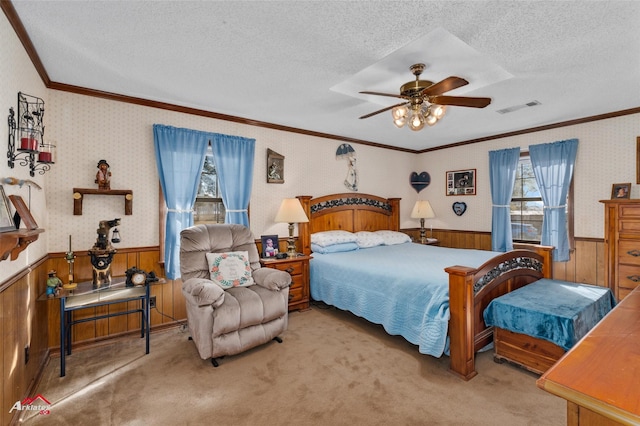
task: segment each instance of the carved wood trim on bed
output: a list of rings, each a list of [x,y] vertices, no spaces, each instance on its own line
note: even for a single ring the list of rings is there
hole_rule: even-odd
[[[467,381],[475,376],[475,353],[493,340],[493,328],[485,325],[483,317],[483,311],[491,300],[502,295],[542,278],[552,278],[551,247],[532,245],[527,245],[525,249],[514,250],[495,257],[477,269],[461,266],[452,266],[445,269],[449,276],[449,299],[451,318],[449,324],[450,348],[450,370]],[[312,233],[330,230],[345,230],[350,232],[384,230],[400,231],[399,198],[382,198],[374,195],[353,193],[342,193],[315,198],[308,196],[298,196],[310,222],[298,224],[298,237],[303,254],[311,254],[310,237]]]
[[[493,327],[487,327],[484,321],[483,312],[491,300],[543,278],[552,278],[551,261],[552,247],[531,245],[531,250],[520,249],[507,252],[492,259],[476,269],[463,266],[452,266],[445,269],[449,276],[449,300],[450,316],[449,325],[450,347],[450,370],[467,381],[477,374],[475,368],[475,353],[493,341]]]
[[[400,231],[399,203],[401,198],[391,198],[387,199],[369,194],[347,193],[339,193],[312,199],[312,196],[297,196],[310,222],[298,224],[298,238],[303,253],[307,255],[311,254],[310,237],[312,233],[330,230],[343,230],[351,232],[385,230]]]

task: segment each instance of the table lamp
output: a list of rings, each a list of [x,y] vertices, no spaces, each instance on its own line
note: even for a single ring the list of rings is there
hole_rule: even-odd
[[[275,218],[275,222],[282,223],[289,223],[289,234],[287,252],[289,257],[297,257],[297,252],[293,235],[294,223],[308,222],[309,221],[300,202],[297,198],[289,198],[283,200],[277,213]]]
[[[425,200],[418,200],[415,204],[411,213],[411,218],[420,218],[420,235],[421,243],[425,244],[427,240],[425,234],[426,232],[424,227],[425,219],[430,219],[435,217],[435,214],[429,202]],[[431,233],[432,235],[432,228]]]

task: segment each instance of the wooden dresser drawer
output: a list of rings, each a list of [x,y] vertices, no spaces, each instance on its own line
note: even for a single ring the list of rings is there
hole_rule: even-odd
[[[303,288],[304,287],[300,286],[296,288],[292,287],[289,288],[289,304],[295,303],[303,300],[304,293],[303,292]]]
[[[627,264],[632,265],[640,265],[640,240],[619,240],[619,248],[618,259],[619,263]]]
[[[640,219],[640,205],[636,204],[623,204],[619,206],[619,211],[620,221],[628,218],[633,218]]]
[[[633,235],[640,235],[640,220],[636,219],[634,220],[620,220],[619,225],[619,233],[622,235],[628,234]]]
[[[289,274],[293,276],[300,275],[303,273],[303,263],[301,262],[288,262],[290,263],[275,264],[270,267],[288,272]]]
[[[631,290],[637,287],[640,283],[640,266],[629,265],[619,264],[619,278],[618,285],[621,289],[623,288]]]

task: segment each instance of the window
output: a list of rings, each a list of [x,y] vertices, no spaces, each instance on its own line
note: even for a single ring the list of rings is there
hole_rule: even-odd
[[[194,207],[194,224],[211,223],[224,223],[225,219],[225,208],[220,193],[219,183],[213,157],[211,146],[208,147],[200,179],[198,190]]]
[[[543,216],[543,201],[535,177],[530,159],[528,153],[522,153],[517,168],[514,188],[510,205],[512,234],[513,241],[532,243],[540,243],[541,239]],[[573,239],[573,181],[570,187],[567,203],[567,223],[569,234],[569,239],[571,246]]]

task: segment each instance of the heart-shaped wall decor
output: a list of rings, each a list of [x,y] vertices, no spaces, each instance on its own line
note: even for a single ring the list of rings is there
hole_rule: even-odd
[[[429,185],[431,180],[429,175],[426,171],[418,174],[417,172],[412,172],[410,176],[410,184],[418,193]]]
[[[465,202],[454,202],[452,206],[454,213],[458,216],[462,216],[465,212],[467,208],[467,206]]]

